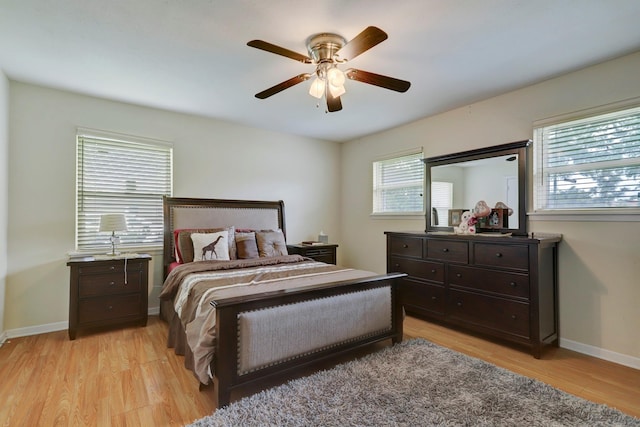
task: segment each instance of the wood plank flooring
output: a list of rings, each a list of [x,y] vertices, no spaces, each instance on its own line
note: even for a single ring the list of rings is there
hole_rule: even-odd
[[[166,348],[167,325],[152,315],[146,328],[134,327],[105,330],[82,334],[74,341],[70,341],[66,331],[13,339],[0,347],[0,426],[163,426],[184,425],[213,412],[211,389],[199,391],[197,379],[183,367],[183,358]],[[443,346],[477,357],[527,376],[539,379],[563,390],[593,401],[607,404],[640,418],[640,371],[583,355],[565,349],[551,348],[544,352],[542,359],[536,360],[523,350],[439,326],[408,316],[405,321],[406,338],[422,337]],[[233,393],[232,398],[236,399],[256,391],[249,389]],[[264,386],[276,385],[276,381]]]

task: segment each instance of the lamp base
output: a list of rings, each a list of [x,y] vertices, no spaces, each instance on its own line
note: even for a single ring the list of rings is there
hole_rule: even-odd
[[[114,256],[118,256],[122,253],[119,251],[113,251],[111,252],[107,252],[106,255],[109,256],[116,257]]]

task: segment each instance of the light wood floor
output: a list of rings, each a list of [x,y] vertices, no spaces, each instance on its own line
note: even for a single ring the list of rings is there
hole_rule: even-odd
[[[153,315],[145,328],[133,327],[80,334],[74,342],[69,340],[66,331],[13,339],[0,347],[0,426],[110,426],[183,425],[213,412],[211,390],[199,391],[197,380],[183,367],[183,358],[175,355],[165,344],[166,325]],[[540,360],[533,359],[524,349],[510,347],[409,317],[405,321],[406,338],[422,337],[436,343],[490,362],[527,376],[537,378],[560,389],[593,401],[607,404],[640,418],[640,371],[590,357],[564,349],[549,348]],[[246,390],[231,395],[235,399],[257,390]]]

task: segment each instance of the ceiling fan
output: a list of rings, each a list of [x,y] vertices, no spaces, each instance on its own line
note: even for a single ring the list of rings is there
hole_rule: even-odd
[[[322,33],[310,36],[306,41],[308,56],[290,50],[261,40],[253,40],[247,43],[248,46],[276,54],[307,64],[315,65],[315,71],[311,73],[302,73],[256,94],[257,99],[265,99],[295,85],[310,79],[315,75],[309,94],[319,99],[324,96],[326,100],[328,113],[342,110],[342,104],[340,98],[346,91],[344,84],[346,78],[399,92],[406,92],[410,86],[410,82],[353,68],[342,71],[338,66],[350,61],[388,38],[387,34],[377,27],[369,26],[347,43],[342,36],[331,33]]]

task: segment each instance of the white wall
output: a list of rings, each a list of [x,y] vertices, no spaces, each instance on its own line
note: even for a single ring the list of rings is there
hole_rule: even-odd
[[[636,53],[461,108],[434,116],[391,130],[347,143],[342,146],[342,219],[343,260],[354,267],[385,273],[385,231],[425,230],[424,220],[384,220],[371,218],[371,163],[374,158],[422,145],[427,157],[533,138],[532,123],[541,119],[640,96],[640,53]],[[529,231],[562,233],[564,238],[559,251],[559,307],[561,344],[599,354],[604,354],[640,366],[640,308],[640,222],[533,222],[529,222]]]
[[[5,329],[4,316],[6,279],[7,273],[7,244],[8,200],[8,157],[9,135],[9,82],[0,68],[0,345],[3,341]]]
[[[174,141],[174,196],[272,200],[285,200],[288,241],[293,242],[314,238],[320,229],[337,238],[339,226],[340,149],[338,144],[244,127],[217,120],[174,113],[100,99],[11,81],[9,159],[8,269],[6,286],[5,329],[25,333],[31,332],[28,328],[47,324],[59,329],[68,321],[69,270],[66,264],[68,251],[74,248],[75,194],[75,133],[78,126],[165,140]],[[161,282],[161,255],[154,256],[150,307],[158,307],[157,296]]]

